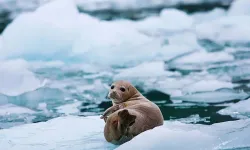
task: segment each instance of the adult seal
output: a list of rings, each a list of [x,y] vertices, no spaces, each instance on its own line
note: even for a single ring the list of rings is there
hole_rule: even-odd
[[[164,122],[163,116],[158,106],[149,100],[145,97],[130,83],[126,81],[121,80],[114,82],[111,86],[107,97],[112,100],[113,106],[107,109],[101,117],[106,123],[104,129],[104,133],[105,139],[109,142],[116,144],[121,144],[131,139],[141,133],[147,130],[155,128],[155,127],[163,125],[163,120]]]

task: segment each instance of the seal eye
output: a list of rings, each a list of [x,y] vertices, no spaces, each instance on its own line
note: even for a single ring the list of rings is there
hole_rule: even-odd
[[[122,87],[119,89],[123,92],[125,92],[125,88],[123,87]]]
[[[114,89],[114,85],[113,86],[112,84],[111,89]]]

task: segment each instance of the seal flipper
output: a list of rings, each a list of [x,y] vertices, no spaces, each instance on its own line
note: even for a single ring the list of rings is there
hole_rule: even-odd
[[[136,116],[131,114],[130,115],[127,109],[123,109],[122,111],[118,112],[119,119],[121,124],[123,124],[129,126],[133,125],[135,122]]]
[[[136,116],[134,115],[129,114],[129,111],[126,109],[124,109],[118,112],[118,117],[119,117],[118,119],[120,123],[120,128],[123,135],[126,134],[127,129],[135,123]]]

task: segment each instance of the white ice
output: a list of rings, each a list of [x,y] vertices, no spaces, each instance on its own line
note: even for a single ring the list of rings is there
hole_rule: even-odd
[[[35,90],[43,86],[43,83],[35,77],[35,76],[32,72],[27,69],[28,65],[26,61],[19,59],[18,60],[0,61],[0,93],[10,96],[16,96],[26,92]]]
[[[0,130],[0,137],[1,149],[8,150],[21,150],[19,149],[32,150],[55,149],[65,150],[72,149],[70,150],[89,149],[113,149],[115,146],[106,142],[103,135],[104,121],[97,117],[86,117],[88,118],[71,116],[69,117],[62,117],[51,120],[46,122],[34,124],[29,124],[22,126],[20,126],[9,129]]]
[[[197,24],[195,25],[195,29],[197,34],[199,38],[204,39],[209,39],[222,44],[228,42],[232,44],[244,44],[249,42],[250,41],[250,37],[248,33],[250,32],[249,26],[250,24],[250,12],[249,8],[250,2],[247,0],[235,0],[231,5],[228,11],[225,15],[217,15],[221,16],[211,20],[211,19],[201,22],[203,23]]]
[[[173,61],[174,63],[179,64],[197,64],[201,65],[214,63],[223,62],[233,61],[234,59],[235,58],[231,55],[225,52],[214,52],[210,53],[203,51],[199,51],[180,58]]]
[[[127,143],[120,146],[117,146],[106,142],[103,133],[104,121],[99,118],[99,116],[87,117],[68,116],[66,117],[61,117],[45,122],[33,124],[28,124],[6,129],[0,130],[0,138],[1,148],[5,150],[18,150],[22,149],[31,150],[54,149],[59,149],[63,150],[69,149],[73,150],[84,149],[129,149],[133,148],[146,149],[201,149],[205,148],[209,149],[228,148],[234,148],[249,147],[249,141],[250,119],[214,124],[210,126],[185,124],[177,121],[172,122],[170,121],[165,121],[163,126],[145,132],[139,135]]]
[[[1,53],[2,57],[8,58],[19,57],[23,57],[34,60],[41,59],[45,60],[54,58],[54,60],[60,57],[68,57],[67,52],[71,50],[73,42],[79,35],[79,20],[80,16],[76,7],[73,1],[69,0],[56,0],[40,7],[34,12],[24,13],[20,15],[11,23],[7,27],[2,34],[3,42],[3,52]]]
[[[8,104],[4,105],[0,105],[0,116],[14,115],[27,114],[32,114],[36,112],[32,110],[27,108],[18,106],[11,104]]]
[[[129,149],[140,149],[151,150],[155,149],[160,150],[171,149],[175,150],[176,149],[188,149],[186,150],[201,149],[207,150],[216,149],[226,149],[249,148],[250,146],[249,142],[250,138],[248,133],[250,130],[250,119],[245,119],[247,120],[232,121],[221,123],[214,124],[210,126],[198,125],[190,125],[177,122],[178,121],[172,122],[165,122],[164,127],[159,127],[153,130],[150,130],[136,137],[127,143],[117,148],[118,150]]]
[[[72,114],[78,113],[79,111],[78,107],[81,106],[81,102],[77,101],[73,101],[75,102],[71,104],[65,104],[67,105],[60,106],[56,108],[57,110],[57,112],[62,113],[67,115]]]
[[[172,97],[173,100],[181,100],[189,102],[204,103],[221,103],[225,102],[240,99],[238,100],[246,99],[248,96],[248,94],[244,92],[236,92],[232,90],[215,90],[217,91],[205,92],[200,92],[192,94],[187,94],[183,96],[176,97]]]
[[[216,8],[208,12],[198,12],[191,15],[194,19],[194,22],[195,24],[208,21],[212,21],[220,18],[226,16],[227,13],[226,10],[225,10],[221,8]]]
[[[220,114],[225,115],[230,115],[234,117],[241,118],[246,118],[250,117],[250,99],[246,99],[248,100],[241,101],[226,108],[219,111]]]
[[[139,78],[156,77],[162,77],[166,76],[179,75],[178,73],[170,72],[166,71],[164,66],[164,62],[160,61],[158,62],[151,62],[143,63],[135,67],[131,68],[127,68],[122,70],[116,75],[114,77],[115,80],[119,79],[132,78]]]
[[[214,3],[219,3],[228,5],[230,1],[220,0],[159,0],[125,0],[127,1],[119,0],[83,0],[85,1],[80,0],[76,0],[76,1],[81,9],[88,11],[107,10],[114,10],[118,11],[127,10],[134,10],[146,8],[157,8],[160,6],[166,6],[166,7],[179,5],[182,4],[186,5],[191,4],[196,4],[209,3],[213,4]]]
[[[225,44],[223,43],[229,42],[233,44],[244,44],[250,41],[250,35],[248,34],[250,31],[249,27],[250,23],[250,16],[244,15],[231,16],[227,15],[227,16],[211,21],[204,22],[195,26],[195,28],[197,35],[200,39],[209,39],[214,41],[218,43]]]
[[[221,81],[213,79],[210,79],[206,80],[202,80],[194,83],[187,86],[182,89],[185,92],[191,93],[194,92],[198,92],[213,91],[223,88],[233,88],[233,84],[230,82]]]
[[[129,65],[133,65],[144,61],[153,59],[160,50],[160,41],[157,39],[151,38],[143,34],[138,32],[135,28],[128,28],[125,26],[118,24],[104,22],[100,22],[98,25],[94,25],[90,28],[86,28],[81,31],[81,38],[77,39],[73,46],[73,53],[81,57],[83,61],[88,63],[102,65],[114,65],[118,66]]]
[[[6,58],[20,57],[28,60],[55,61],[59,60],[65,63],[70,62],[81,61],[84,63],[99,65],[116,66],[135,66],[146,61],[165,60],[166,61],[184,54],[202,49],[197,42],[197,37],[193,32],[194,23],[195,17],[189,15],[183,11],[171,8],[162,10],[159,16],[150,17],[140,21],[102,21],[83,13],[79,13],[73,0],[54,0],[40,7],[35,12],[24,13],[19,16],[11,23],[7,27],[3,33],[2,38],[2,48],[0,52],[0,58]],[[198,52],[188,56],[194,57],[200,59],[187,58],[181,58],[177,61],[184,61],[198,63],[201,59],[204,63],[209,62],[215,62],[232,60],[232,56],[223,52],[208,54],[205,52]],[[220,31],[220,23],[217,31],[209,32],[207,27],[214,23],[209,21],[196,25],[199,39],[204,36],[205,38],[216,35],[215,32]],[[148,36],[151,34],[159,34],[165,35],[162,37]],[[211,14],[211,18],[220,13],[215,10]],[[163,40],[167,40],[168,43],[162,47]],[[231,22],[237,24],[233,18]],[[245,19],[242,17],[241,22]],[[215,19],[215,23],[219,20]],[[240,39],[240,36],[235,37]]]
[[[235,0],[231,5],[230,9],[229,9],[228,13],[230,16],[245,15],[250,15],[250,11],[249,7],[250,5],[250,1],[248,0]]]
[[[175,32],[181,31],[190,30],[193,24],[193,18],[189,16],[188,16],[186,12],[171,8],[167,9],[162,10],[159,16],[155,16],[149,17],[141,21],[136,22],[136,25],[138,29],[152,35],[162,35]]]

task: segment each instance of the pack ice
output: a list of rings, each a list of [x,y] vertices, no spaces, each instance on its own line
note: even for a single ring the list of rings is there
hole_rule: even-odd
[[[165,121],[164,125],[145,132],[137,136],[130,141],[122,145],[114,145],[106,142],[103,135],[104,121],[99,118],[99,116],[87,117],[68,116],[66,117],[61,117],[45,122],[34,124],[28,124],[8,129],[0,130],[0,137],[1,149],[8,150],[18,150],[22,149],[29,150],[57,149],[64,150],[70,149],[74,150],[85,149],[141,149],[186,149],[190,150],[195,149],[219,149],[242,148],[250,147],[249,141],[250,123],[249,119],[216,124],[210,126],[200,125],[190,125],[178,122],[179,121]]]

